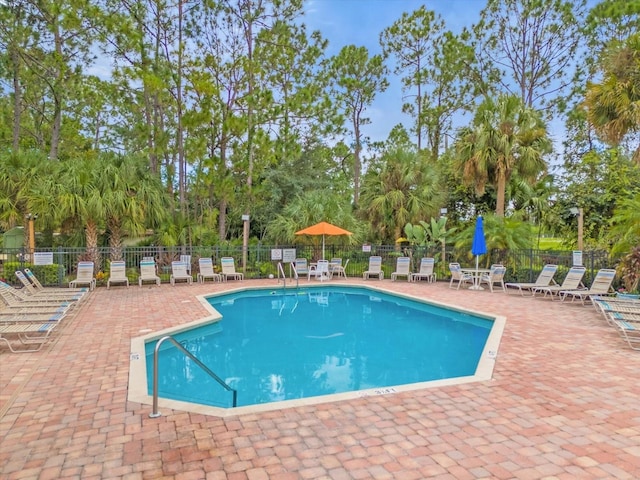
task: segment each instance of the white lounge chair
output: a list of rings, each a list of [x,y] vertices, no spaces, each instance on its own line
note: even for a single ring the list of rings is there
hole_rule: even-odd
[[[589,299],[593,296],[599,296],[608,294],[613,292],[612,285],[616,272],[614,269],[600,269],[597,273],[589,289],[587,290],[580,289],[576,290],[560,290],[559,295],[564,302],[570,296],[572,302],[576,299],[580,299],[581,303],[585,305],[585,300]]]
[[[151,260],[143,261],[140,264],[140,275],[138,281],[141,288],[145,282],[154,282],[158,287],[161,283],[161,279],[157,274],[155,261]]]
[[[596,307],[604,316],[608,323],[612,326],[615,319],[629,321],[640,322],[640,301],[630,302],[622,302],[611,299],[607,297],[591,297],[593,303]]]
[[[199,272],[197,275],[197,281],[200,283],[204,283],[207,279],[211,279],[215,282],[222,282],[222,275],[214,272],[213,266],[213,262],[211,258],[206,257],[199,259]]]
[[[340,268],[342,264],[342,259],[337,257],[333,257],[329,262],[329,269],[332,274],[335,273],[336,269]]]
[[[626,341],[630,348],[634,350],[640,350],[640,315],[615,312],[609,312],[605,315],[608,317],[608,322],[615,327],[622,339]]]
[[[221,260],[222,275],[225,282],[231,279],[236,279],[242,281],[244,277],[244,274],[240,272],[236,272],[235,265],[233,257],[222,257]]]
[[[457,285],[456,289],[459,289],[462,284],[468,283],[473,284],[474,280],[473,275],[466,273],[462,272],[461,267],[459,263],[450,263],[449,266],[451,277],[449,288],[453,288],[454,285],[457,281]]]
[[[500,265],[496,265],[490,273],[481,276],[479,283],[481,286],[485,282],[489,287],[492,294],[493,292],[493,287],[496,283],[500,285],[503,292],[507,292],[504,283],[504,276],[506,273],[506,267]]]
[[[329,267],[329,260],[318,260],[316,265],[312,265],[309,269],[308,276],[308,280],[314,277],[318,280],[323,281],[331,279],[331,273]]]
[[[394,281],[399,277],[406,277],[407,281],[411,281],[410,262],[411,261],[410,257],[398,257],[396,261],[396,267],[395,271],[391,275],[391,280]]]
[[[124,284],[129,288],[129,280],[126,275],[126,266],[125,261],[111,261],[110,268],[110,275],[107,281],[107,288],[108,290],[112,284]]]
[[[309,272],[309,268],[308,263],[306,258],[296,258],[293,263],[293,267],[295,268],[295,272],[297,273],[298,278],[305,276],[308,276]]]
[[[346,268],[348,264],[350,259],[347,259],[343,266],[342,261],[342,259],[333,259],[330,263],[330,269],[332,277],[334,276],[334,275],[338,277],[343,276],[346,280]],[[333,262],[333,260],[336,260],[336,262]],[[340,260],[338,264],[337,260]]]
[[[24,291],[29,298],[45,299],[59,301],[77,301],[82,300],[89,291],[88,288],[75,289],[63,288],[55,289],[57,288],[38,289],[28,278],[26,274],[19,270],[14,273],[24,287],[21,293]]]
[[[0,341],[6,343],[12,353],[26,353],[39,351],[46,342],[54,329],[58,324],[57,320],[53,322],[27,323],[0,323]],[[14,349],[14,343],[10,340],[18,340],[21,344],[27,346],[24,348]]]
[[[570,269],[561,285],[557,285],[544,287],[536,287],[532,289],[532,292],[534,297],[539,294],[543,294],[543,298],[550,296],[552,299],[558,296],[559,292],[569,290],[580,290],[578,289],[586,290],[586,287],[582,286],[582,279],[586,271],[585,266],[572,266]]]
[[[74,288],[79,286],[84,285],[88,286],[90,290],[94,290],[96,283],[94,276],[94,263],[90,261],[84,261],[78,262],[77,269],[77,275],[76,279],[69,282],[69,287]]]
[[[382,258],[379,256],[371,256],[369,259],[369,263],[368,268],[363,274],[363,279],[368,279],[372,277],[376,277],[380,280],[384,280],[384,273],[382,269]]]
[[[191,262],[191,255],[180,255],[179,261],[185,263],[186,265],[186,270],[189,275],[193,274],[192,273]]]
[[[431,257],[424,257],[421,259],[419,271],[411,274],[411,281],[425,280],[430,283],[435,282],[436,280],[436,274],[434,273],[435,259]]]
[[[534,283],[523,283],[511,282],[505,283],[505,287],[507,287],[507,293],[509,293],[509,287],[513,288],[517,288],[521,295],[524,296],[524,291],[532,291],[534,288],[550,286],[553,281],[553,277],[557,271],[558,266],[554,264],[546,264],[542,270]]]
[[[23,270],[25,275],[37,292],[63,292],[66,294],[72,293],[75,294],[83,293],[82,294],[89,292],[89,288],[86,287],[74,288],[71,289],[67,287],[44,287],[35,275],[30,269],[26,268]]]
[[[170,284],[173,285],[177,282],[185,281],[188,284],[192,284],[193,280],[192,276],[188,273],[187,268],[187,263],[180,261],[173,261],[171,266],[172,272],[170,276]]]
[[[0,297],[5,306],[0,311],[4,312],[11,309],[15,314],[19,311],[23,311],[31,313],[36,313],[36,311],[41,311],[44,313],[65,311],[74,306],[78,301],[66,298],[57,298],[33,296],[28,295],[21,291],[4,282],[0,281]]]

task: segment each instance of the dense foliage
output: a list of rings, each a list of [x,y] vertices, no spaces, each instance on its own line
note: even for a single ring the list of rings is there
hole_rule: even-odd
[[[430,223],[446,207],[449,228],[460,231],[460,243],[475,214],[496,212],[487,223],[488,235],[503,247],[533,247],[532,229],[575,239],[575,219],[569,208],[579,204],[585,212],[585,237],[588,248],[605,247],[621,257],[640,243],[635,212],[640,211],[639,116],[640,43],[637,35],[640,1],[488,0],[477,23],[454,33],[437,13],[424,8],[402,13],[381,32],[379,54],[357,45],[345,45],[336,56],[328,56],[326,38],[303,24],[304,0],[132,0],[5,0],[0,7],[0,228],[23,224],[26,214],[37,214],[40,244],[85,245],[89,259],[99,244],[108,244],[117,258],[126,237],[144,237],[161,245],[211,244],[242,239],[245,227],[252,238],[266,242],[295,243],[294,231],[320,220],[332,221],[356,233],[351,241],[393,243],[404,234],[406,224]],[[407,124],[396,126],[384,142],[371,142],[366,134],[375,97],[389,87],[391,74],[401,79]],[[461,128],[453,119],[468,119]]]

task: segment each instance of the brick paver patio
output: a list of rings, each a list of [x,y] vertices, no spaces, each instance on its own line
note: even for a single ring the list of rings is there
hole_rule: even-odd
[[[13,354],[0,344],[0,479],[227,479],[231,480],[356,479],[553,479],[640,479],[640,352],[630,350],[593,308],[497,293],[450,290],[445,283],[419,284],[373,280],[376,286],[507,316],[492,381],[427,389],[223,418],[162,408],[161,418],[148,418],[152,407],[127,401],[130,338],[205,316],[205,312],[195,295],[237,287],[237,281],[224,284],[98,288],[73,316],[65,318],[50,343],[37,353]],[[243,281],[245,285],[276,284],[272,281]]]

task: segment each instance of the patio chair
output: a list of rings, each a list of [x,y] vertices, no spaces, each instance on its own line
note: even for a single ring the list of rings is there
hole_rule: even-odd
[[[559,295],[564,302],[570,296],[572,302],[577,298],[581,300],[582,305],[585,305],[585,300],[589,299],[593,296],[599,296],[613,293],[612,284],[616,274],[616,271],[612,269],[600,269],[597,273],[589,289],[587,290],[580,289],[576,290],[560,290]]]
[[[170,284],[175,286],[175,283],[178,282],[184,281],[188,284],[192,284],[193,279],[191,275],[187,272],[187,263],[180,261],[172,261],[171,268],[172,272],[170,276]]]
[[[185,263],[186,265],[186,270],[189,275],[193,274],[192,273],[191,262],[191,255],[180,255],[179,261]]]
[[[496,283],[500,285],[503,292],[507,292],[504,283],[504,276],[506,273],[506,267],[500,265],[496,265],[494,269],[489,273],[480,277],[479,285],[486,283],[489,287],[492,294],[494,292],[493,287]]]
[[[410,263],[411,261],[410,257],[398,257],[396,261],[396,267],[395,271],[391,275],[391,280],[394,281],[399,277],[406,277],[409,282],[411,281]]]
[[[309,267],[308,262],[306,258],[296,258],[293,263],[293,266],[297,275],[297,279],[304,276],[308,276],[309,272]]]
[[[615,297],[592,296],[591,300],[593,304],[603,315],[609,324],[613,325],[612,320],[615,318],[629,320],[640,321],[640,301],[636,300],[620,300]],[[626,318],[620,317],[622,316],[626,316]]]
[[[2,308],[0,311],[0,324],[5,323],[17,323],[54,322],[62,320],[70,311],[63,309],[59,311],[53,310],[45,311],[29,309],[11,308]]]
[[[57,322],[47,322],[43,323],[4,323],[0,324],[0,341],[4,342],[9,348],[12,353],[26,353],[39,351],[44,345],[50,336],[52,332],[58,324]],[[17,339],[22,345],[26,345],[27,348],[14,349],[14,343]]]
[[[54,301],[78,301],[83,299],[89,290],[87,288],[77,289],[72,289],[66,288],[58,289],[50,288],[38,290],[23,271],[17,270],[15,274],[22,284],[24,288],[19,293],[25,292],[27,298],[48,299]]]
[[[314,277],[318,280],[323,281],[331,279],[331,272],[329,268],[329,260],[318,260],[316,265],[312,265],[309,269],[308,276],[308,280]]]
[[[222,275],[214,272],[213,266],[213,262],[211,258],[206,257],[204,258],[199,258],[199,272],[197,275],[197,281],[204,284],[207,279],[211,279],[215,282],[222,282]]]
[[[29,268],[25,268],[23,271],[25,275],[37,292],[63,292],[67,294],[72,293],[86,293],[90,290],[86,287],[73,288],[63,287],[44,287],[35,275]]]
[[[83,261],[77,263],[77,274],[76,279],[69,282],[69,287],[74,288],[83,285],[87,285],[91,291],[96,287],[96,281],[94,277],[94,263],[90,261]]]
[[[623,340],[625,340],[631,349],[636,350],[640,350],[640,321],[632,320],[623,316],[625,315],[618,315],[617,318],[612,315],[611,322]]]
[[[550,296],[553,301],[553,298],[558,296],[559,292],[567,290],[577,290],[579,289],[586,290],[586,287],[582,286],[582,279],[586,271],[585,266],[572,266],[562,284],[558,286],[558,285],[542,287],[536,287],[532,289],[532,291],[534,298],[538,294],[543,294],[543,298]]]
[[[372,277],[376,277],[380,280],[384,280],[384,273],[382,269],[382,260],[381,256],[371,256],[369,259],[369,264],[367,270],[363,272],[363,279],[368,279]]]
[[[222,275],[225,282],[231,279],[236,279],[242,281],[244,277],[244,274],[235,270],[235,263],[233,257],[222,257],[221,260]]]
[[[154,282],[158,287],[161,283],[161,279],[157,274],[155,261],[151,260],[144,261],[144,259],[140,264],[140,275],[138,279],[139,285],[141,288],[145,282]]]
[[[435,259],[431,257],[424,257],[421,259],[419,271],[411,274],[411,281],[425,280],[430,283],[435,282],[436,280],[436,274],[434,273]]]
[[[449,266],[451,277],[449,288],[453,288],[454,285],[457,281],[457,285],[456,289],[459,289],[461,285],[466,283],[473,284],[474,280],[472,274],[462,272],[461,267],[459,263],[450,263]]]
[[[329,262],[329,269],[332,274],[332,276],[336,269],[341,267],[342,263],[342,258],[334,257]]]
[[[534,283],[519,283],[515,282],[505,283],[505,287],[507,287],[507,293],[509,293],[509,287],[517,288],[521,295],[524,296],[524,291],[531,291],[535,288],[540,287],[547,287],[553,282],[553,278],[558,268],[558,266],[554,264],[546,264],[542,270]]]
[[[1,311],[6,311],[11,308],[15,314],[17,310],[34,313],[37,311],[41,311],[45,313],[52,312],[65,311],[75,305],[75,301],[67,299],[61,299],[46,297],[36,297],[30,296],[4,282],[0,281],[0,296],[6,307]]]
[[[110,268],[110,275],[107,281],[107,289],[109,289],[112,283],[119,284],[124,284],[129,288],[129,280],[126,275],[126,266],[125,261],[111,261]]]
[[[339,277],[341,276],[345,278],[346,280],[346,268],[348,264],[350,259],[347,259],[343,266],[342,264],[342,260],[340,259],[339,258],[340,262],[339,264],[330,262],[330,268],[332,277],[335,276]]]

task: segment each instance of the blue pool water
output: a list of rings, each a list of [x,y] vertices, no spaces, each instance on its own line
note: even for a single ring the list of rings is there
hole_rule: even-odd
[[[237,406],[257,404],[465,376],[474,374],[493,322],[479,317],[361,288],[339,287],[310,287],[294,292],[251,290],[208,298],[209,302],[223,316],[219,322],[180,333],[173,336],[230,386],[237,390]],[[232,407],[232,396],[168,341],[161,346],[159,358],[159,397],[221,407]],[[146,345],[148,387],[151,395],[154,341]]]

